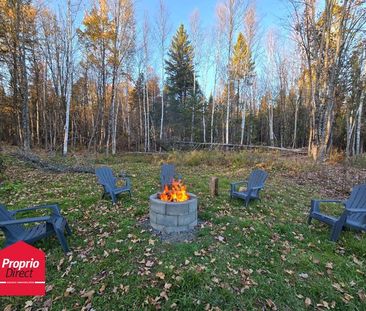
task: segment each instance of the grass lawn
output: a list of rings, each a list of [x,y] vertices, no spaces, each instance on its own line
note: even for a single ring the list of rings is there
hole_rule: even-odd
[[[47,293],[45,297],[0,297],[0,309],[15,310],[143,310],[167,309],[186,310],[301,310],[305,309],[366,310],[366,235],[349,231],[343,232],[338,243],[328,241],[330,231],[328,227],[315,221],[309,227],[306,222],[311,198],[324,196],[325,188],[333,187],[329,180],[311,179],[313,173],[324,173],[335,168],[328,164],[320,168],[304,159],[284,158],[279,155],[255,152],[226,153],[210,152],[192,152],[188,153],[174,153],[162,156],[127,155],[112,157],[82,158],[71,157],[66,160],[55,157],[52,161],[83,162],[93,165],[108,164],[117,172],[125,169],[132,177],[133,192],[131,200],[127,195],[121,197],[116,205],[101,199],[102,190],[92,174],[55,174],[36,169],[5,154],[6,181],[0,188],[0,201],[11,209],[49,202],[59,203],[74,232],[68,239],[72,252],[65,257],[55,237],[36,243],[47,254]],[[148,215],[148,196],[159,190],[160,165],[165,159],[177,163],[177,171],[182,174],[190,192],[197,194],[199,199],[199,217],[203,222],[193,242],[173,244],[163,243],[140,224]],[[243,180],[255,166],[264,168],[270,175],[261,201],[253,202],[246,208],[241,200],[230,200],[228,194],[230,181]],[[209,181],[211,176],[219,176],[219,197],[209,197]],[[328,211],[340,213],[339,207],[327,206]],[[345,197],[346,193],[335,192],[336,197]]]

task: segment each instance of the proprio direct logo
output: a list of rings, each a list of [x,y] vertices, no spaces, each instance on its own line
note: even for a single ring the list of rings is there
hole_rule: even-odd
[[[44,252],[24,242],[20,241],[0,251],[0,296],[34,296],[45,295],[45,256]]]
[[[6,278],[13,277],[32,278],[33,271],[33,267],[34,269],[38,268],[40,264],[38,260],[34,260],[32,257],[30,261],[21,261],[17,260],[15,261],[11,260],[8,258],[3,258],[2,264],[2,268],[6,268]]]

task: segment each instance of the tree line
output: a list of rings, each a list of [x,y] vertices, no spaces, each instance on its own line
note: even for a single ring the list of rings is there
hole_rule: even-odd
[[[323,3],[313,0],[288,0],[287,5],[289,16],[283,31],[285,37],[276,29],[264,30],[254,4],[241,0],[221,0],[216,7],[216,16],[211,27],[204,27],[198,11],[192,11],[188,25],[180,25],[173,34],[168,8],[164,0],[159,0],[154,16],[145,15],[142,20],[136,20],[136,8],[133,0],[98,0],[78,18],[80,2],[65,0],[64,8],[58,12],[27,0],[0,0],[0,141],[22,146],[26,150],[35,147],[51,150],[61,150],[65,156],[70,148],[115,154],[119,151],[157,151],[170,141],[180,141],[231,144],[252,144],[296,148],[306,147],[313,159],[323,160],[335,149],[344,151],[349,156],[363,153],[366,143],[365,139],[366,67],[366,5],[364,1],[327,0]]]

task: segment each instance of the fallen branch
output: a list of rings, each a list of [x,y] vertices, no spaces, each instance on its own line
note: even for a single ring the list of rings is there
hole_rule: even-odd
[[[87,173],[94,174],[96,170],[92,167],[74,166],[69,166],[61,164],[47,162],[43,160],[39,157],[31,153],[21,152],[17,152],[10,155],[16,158],[29,164],[33,167],[47,171],[58,173],[64,173],[68,172],[75,173]]]
[[[307,151],[304,149],[294,149],[279,147],[268,146],[258,145],[248,145],[232,144],[212,143],[190,142],[180,141],[176,141],[171,143],[174,145],[189,146],[196,148],[200,147],[213,148],[217,148],[238,149],[261,149],[278,151],[285,152],[300,154],[307,154]]]

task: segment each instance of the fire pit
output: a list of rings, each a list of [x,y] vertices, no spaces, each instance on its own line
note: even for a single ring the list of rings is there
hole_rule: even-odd
[[[186,189],[182,182],[173,180],[172,185],[165,185],[163,193],[157,193],[150,196],[150,223],[153,228],[163,233],[169,233],[189,231],[197,225],[197,198],[194,194],[186,192]]]

